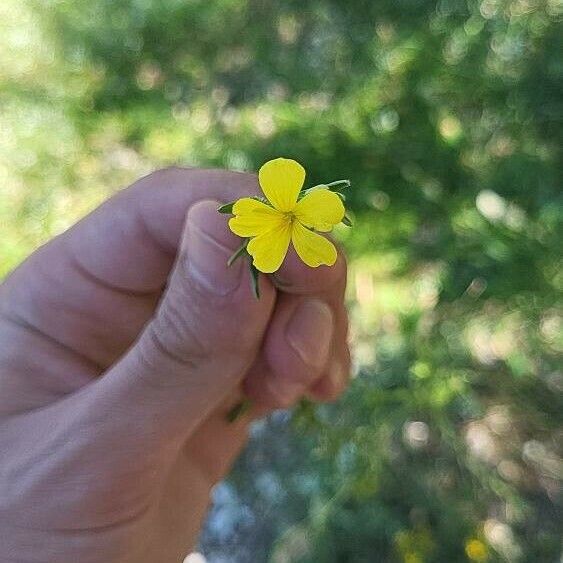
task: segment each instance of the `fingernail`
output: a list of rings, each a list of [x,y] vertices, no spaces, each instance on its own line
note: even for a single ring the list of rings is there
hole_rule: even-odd
[[[218,202],[204,201],[193,205],[188,214],[186,228],[186,251],[188,271],[193,279],[211,293],[225,296],[237,289],[241,281],[241,261],[237,261],[228,268],[227,261],[237,248],[238,239],[229,231],[225,217],[217,212]]]
[[[313,368],[320,369],[326,364],[329,352],[333,329],[333,316],[330,307],[325,303],[319,300],[305,300],[300,303],[294,312],[286,328],[286,338],[289,344],[300,357],[305,364]]]

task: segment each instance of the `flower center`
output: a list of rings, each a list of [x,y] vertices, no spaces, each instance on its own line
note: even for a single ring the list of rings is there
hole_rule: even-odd
[[[284,217],[287,223],[291,226],[294,222],[296,219],[295,214],[292,212],[285,212],[284,215]]]

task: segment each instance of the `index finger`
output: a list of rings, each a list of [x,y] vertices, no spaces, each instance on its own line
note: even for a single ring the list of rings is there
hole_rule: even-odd
[[[342,298],[346,283],[346,261],[344,255],[339,248],[336,263],[331,266],[321,266],[314,268],[307,266],[298,256],[292,247],[286,257],[281,267],[272,277],[272,281],[279,290],[288,293],[299,295],[322,295],[337,296]]]

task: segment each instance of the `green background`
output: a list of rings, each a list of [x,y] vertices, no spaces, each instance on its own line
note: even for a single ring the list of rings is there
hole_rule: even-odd
[[[561,252],[562,248],[561,153],[563,10],[560,0],[310,0],[4,0],[0,5],[0,276],[5,274],[39,244],[64,229],[118,189],[152,169],[175,163],[255,171],[269,157],[294,157],[306,166],[309,185],[346,177],[353,181],[347,200],[356,226],[337,231],[350,257],[349,298],[355,378],[345,398],[334,406],[299,409],[293,417],[284,412],[257,426],[254,439],[228,482],[221,486],[200,547],[211,561],[355,563],[381,561],[412,563],[472,561],[558,562],[560,557],[562,396]]]

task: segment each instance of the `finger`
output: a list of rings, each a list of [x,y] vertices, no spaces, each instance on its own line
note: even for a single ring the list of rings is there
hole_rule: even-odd
[[[222,202],[258,192],[257,181],[254,175],[214,170],[167,169],[150,175],[118,194],[72,228],[43,247],[22,264],[2,285],[2,314],[16,324],[30,328],[28,334],[44,335],[51,343],[53,353],[67,352],[88,361],[91,374],[98,374],[116,360],[129,348],[153,313],[175,258],[186,213],[189,207],[203,198],[213,198]],[[23,331],[19,339],[26,339]]]
[[[346,281],[346,262],[343,254],[340,250],[335,264],[331,266],[321,266],[316,268],[312,268],[306,265],[298,256],[292,247],[286,257],[280,269],[273,277],[273,282],[280,290],[288,293],[308,295],[317,294],[317,295],[333,293],[341,296],[345,287]]]
[[[262,371],[252,370],[245,381],[244,388],[249,397],[256,402],[270,407],[287,408],[294,404],[322,374],[326,368],[330,354],[334,331],[334,317],[331,307],[325,302],[317,299],[280,294],[264,341],[262,354],[263,362],[269,369]]]
[[[350,354],[347,342],[347,318],[345,309],[343,305],[334,309],[332,315],[334,324],[329,356],[323,370],[294,360],[295,351],[288,343],[284,331],[279,328],[283,325],[283,321],[276,321],[276,313],[269,327],[265,341],[273,344],[265,346],[261,358],[250,370],[243,384],[245,395],[252,400],[253,404],[263,415],[275,409],[291,407],[303,396],[317,402],[332,402],[338,399],[345,390],[350,378]],[[305,336],[298,336],[300,347],[311,348],[304,356],[323,354],[323,346],[319,344],[323,330],[319,321],[312,318],[303,324],[317,327],[316,331],[307,331]],[[295,300],[295,296],[284,296],[288,301]],[[315,339],[310,336],[316,334]]]
[[[304,392],[316,400],[323,401],[335,400],[342,392],[346,384],[350,367],[350,357],[347,343],[348,317],[343,301],[346,282],[346,264],[344,255],[340,253],[336,264],[329,268],[309,268],[293,252],[288,255],[281,269],[272,279],[280,291],[274,316],[266,334],[263,358],[264,367],[252,368],[245,383],[244,389],[258,405],[262,403],[270,408],[285,408],[293,404]],[[330,344],[330,357],[321,371],[316,367],[295,360],[295,352],[287,340],[286,327],[288,320],[301,304],[311,300],[321,302],[330,308],[333,323],[332,340]],[[322,325],[322,321],[311,318],[306,330],[308,334],[297,339],[309,354],[320,353],[324,350],[319,344],[320,333],[317,329]]]
[[[314,401],[323,402],[332,402],[338,399],[345,390],[350,379],[351,369],[351,360],[348,339],[348,326],[349,324],[347,310],[342,302],[334,306],[335,326],[335,337],[331,346],[331,355],[326,369],[322,376],[309,389],[306,396]]]
[[[312,400],[321,402],[334,401],[342,394],[349,379],[350,356],[345,338],[335,342],[336,332],[330,344],[329,359],[321,377],[315,365],[322,363],[323,351],[319,352],[319,341],[323,341],[323,330],[328,333],[326,322],[329,316],[331,328],[334,320],[331,310],[322,311],[325,305],[320,302],[320,310],[317,309],[319,302],[285,295],[277,305],[273,320],[270,325],[265,347],[268,351],[267,339],[272,338],[273,354],[281,358],[281,363],[272,365],[272,357],[269,364],[265,360],[267,351],[255,362],[243,384],[243,389],[234,389],[216,411],[198,427],[186,444],[186,452],[198,465],[201,474],[209,477],[211,486],[223,478],[247,441],[250,423],[269,414],[274,410],[293,406],[303,394]],[[233,421],[230,417],[233,408],[240,406],[244,400],[251,398],[250,408]],[[292,342],[299,342],[297,350],[289,344],[283,345],[288,332]],[[313,368],[303,364],[303,357],[312,358]],[[310,326],[315,326],[316,340],[311,339]],[[343,305],[339,316],[346,319]],[[292,369],[298,370],[297,378]],[[329,339],[326,333],[324,338]]]
[[[347,270],[345,257],[342,251],[338,252],[337,262],[331,267],[310,268],[300,260],[295,251],[290,251],[281,269],[273,278],[274,284],[284,293],[296,296],[306,296],[324,301],[331,307],[333,313],[335,325],[332,346],[331,344],[332,355],[326,372],[310,390],[309,396],[319,401],[333,401],[342,393],[349,379],[350,365],[350,357],[347,340],[348,334],[348,316],[344,303],[344,297],[346,285]],[[274,365],[271,370],[276,371]]]
[[[334,353],[323,376],[316,381],[307,391],[306,397],[317,402],[332,402],[337,400],[344,392],[350,380],[350,355],[348,347],[341,349],[339,353]]]
[[[146,445],[146,441],[169,441],[188,435],[237,385],[255,358],[273,307],[275,290],[267,280],[262,280],[261,299],[257,301],[251,291],[248,268],[240,261],[229,268],[226,261],[239,242],[229,231],[223,217],[217,214],[215,202],[200,202],[190,208],[177,261],[157,312],[131,350],[85,394],[84,411],[94,410],[97,419],[105,412],[110,420],[103,426],[126,443],[137,443]]]

